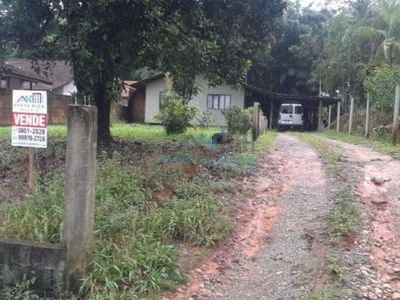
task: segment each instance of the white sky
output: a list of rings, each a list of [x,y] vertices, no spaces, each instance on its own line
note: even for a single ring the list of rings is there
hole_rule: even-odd
[[[328,6],[329,8],[337,8],[340,4],[339,5],[337,1],[329,1],[331,3],[328,5],[326,3],[327,1],[325,0],[299,0],[301,6],[303,7],[307,7],[311,4],[312,4],[311,8],[318,9]]]

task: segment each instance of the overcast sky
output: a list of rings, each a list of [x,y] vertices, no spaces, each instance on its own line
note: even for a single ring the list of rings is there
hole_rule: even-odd
[[[324,4],[324,0],[300,0],[300,2],[301,6],[306,7],[307,7],[311,4],[313,4],[312,8],[317,8],[323,5]]]
[[[319,9],[324,7],[328,4],[326,4],[327,1],[325,0],[299,0],[301,6],[303,7],[307,7],[311,4],[312,4],[311,8],[315,9]],[[339,1],[329,1],[331,3],[327,6],[330,8],[332,8],[336,9],[341,5],[337,2]]]

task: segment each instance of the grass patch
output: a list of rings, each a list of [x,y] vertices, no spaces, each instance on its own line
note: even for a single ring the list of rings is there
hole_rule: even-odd
[[[326,219],[328,222],[328,227],[329,239],[331,243],[336,243],[342,238],[351,236],[354,231],[360,212],[359,206],[355,203],[352,191],[350,187],[346,186],[337,192],[334,197],[338,202],[339,207],[326,215]]]
[[[7,126],[6,127],[0,126],[0,140],[11,140],[11,127]]]
[[[396,157],[400,157],[400,152],[399,145],[395,146],[388,140],[382,140],[366,139],[362,136],[354,134],[355,135],[349,135],[343,132],[337,132],[332,130],[328,130],[323,132],[322,134],[329,138],[338,140],[353,144],[361,145],[369,147],[379,152],[395,156]]]
[[[315,135],[307,133],[298,133],[297,135],[300,140],[309,144],[316,148],[320,156],[322,156],[325,161],[330,165],[334,165],[341,161],[342,159],[341,155],[336,152],[333,150],[331,145],[325,141]]]
[[[341,296],[342,292],[338,287],[332,286],[326,286],[324,287],[319,289],[313,292],[305,297],[306,300],[330,300],[341,299]]]
[[[97,161],[95,221],[95,247],[91,271],[82,281],[82,293],[86,295],[83,299],[136,299],[156,297],[160,291],[174,287],[177,283],[187,281],[179,262],[187,255],[181,245],[190,245],[198,253],[202,253],[205,249],[222,241],[230,235],[234,226],[233,213],[238,197],[235,184],[229,178],[247,174],[255,165],[258,158],[257,153],[238,153],[233,145],[220,145],[215,149],[210,149],[208,140],[189,134],[153,150],[158,140],[154,136],[146,138],[152,141],[135,149],[129,143],[121,152],[117,151],[100,154]],[[49,144],[49,148],[37,152],[37,162],[40,166],[36,179],[36,188],[22,202],[3,202],[0,206],[0,237],[20,239],[39,242],[61,243],[64,193],[64,169],[65,143],[60,140],[64,134],[62,127],[55,127],[53,133],[58,136]],[[261,137],[255,148],[265,151],[272,145],[274,135],[267,135]],[[132,132],[125,137],[134,138]]]
[[[274,145],[275,140],[277,135],[277,132],[275,131],[266,131],[266,133],[260,136],[257,141],[256,144],[255,150],[258,155],[262,155],[271,150]]]

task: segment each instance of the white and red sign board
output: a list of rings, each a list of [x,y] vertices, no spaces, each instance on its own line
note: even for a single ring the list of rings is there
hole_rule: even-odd
[[[12,124],[12,146],[39,148],[47,148],[47,126],[48,122],[47,115],[47,91],[17,90],[13,90],[13,107],[11,120]]]

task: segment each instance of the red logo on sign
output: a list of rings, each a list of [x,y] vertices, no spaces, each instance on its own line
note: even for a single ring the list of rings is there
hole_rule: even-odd
[[[40,114],[20,113],[13,113],[12,118],[12,125],[14,126],[27,127],[35,127],[46,128],[47,126],[47,115],[45,114]]]

